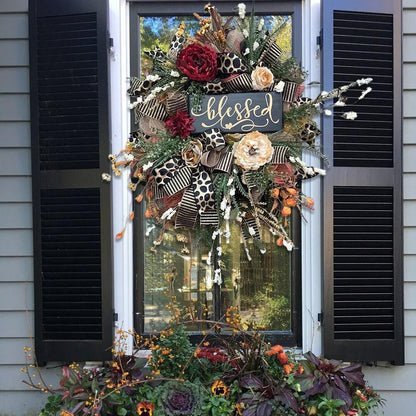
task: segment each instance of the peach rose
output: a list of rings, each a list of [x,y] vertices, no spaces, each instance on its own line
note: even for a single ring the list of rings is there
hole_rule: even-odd
[[[245,170],[257,170],[262,166],[271,160],[273,153],[273,148],[271,143],[267,136],[257,131],[253,131],[245,135],[237,144],[235,150],[235,155],[236,161],[234,162]]]
[[[182,151],[182,158],[187,166],[192,167],[190,168],[195,167],[199,164],[202,154],[203,150],[203,146],[199,140],[195,139],[190,142]]]
[[[259,90],[261,91],[271,87],[274,81],[274,77],[272,73],[268,68],[264,67],[257,67],[252,71],[251,75],[253,87],[254,90]]]

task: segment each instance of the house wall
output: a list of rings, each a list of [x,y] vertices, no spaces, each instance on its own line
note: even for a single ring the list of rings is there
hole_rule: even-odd
[[[24,361],[23,346],[30,346],[33,329],[33,260],[31,206],[29,93],[28,10],[28,0],[0,0],[0,330],[0,416],[26,416],[37,415],[45,400],[45,395],[27,388],[22,382],[24,376],[20,371]],[[384,416],[413,415],[416,401],[416,273],[416,190],[416,27],[412,24],[416,19],[416,0],[403,0],[404,114],[404,270],[406,361],[405,367],[394,367],[387,365],[365,368],[366,376],[373,385],[387,400],[384,410]],[[52,378],[57,370],[50,370],[45,373]]]
[[[415,414],[416,394],[416,278],[415,272],[416,268],[416,27],[414,23],[416,19],[416,0],[403,0],[403,130],[403,158],[404,182],[403,186],[404,244],[404,281],[405,367],[393,367],[387,366],[372,368],[366,368],[366,375],[370,382],[387,400],[385,408],[385,416],[395,416],[399,414],[410,415]]]
[[[38,414],[41,405],[45,400],[45,395],[31,390],[22,383],[24,376],[20,371],[24,362],[23,346],[30,346],[33,332],[33,258],[32,235],[30,124],[29,87],[28,0],[0,0],[0,7],[0,416],[11,415],[18,416]]]

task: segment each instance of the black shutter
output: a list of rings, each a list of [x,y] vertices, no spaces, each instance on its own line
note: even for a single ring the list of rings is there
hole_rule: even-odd
[[[402,250],[401,96],[401,2],[388,0],[322,0],[323,42],[323,89],[327,91],[361,78],[372,77],[373,81],[370,85],[373,90],[366,98],[347,110],[358,112],[358,118],[353,121],[339,117],[345,110],[339,106],[333,117],[324,118],[324,151],[333,163],[324,181],[324,352],[325,356],[351,361],[368,361],[385,360],[400,364],[404,362]],[[365,85],[350,94],[353,102],[367,86]]]
[[[41,362],[56,360],[63,361],[103,360],[111,357],[112,331],[112,279],[110,185],[101,180],[101,173],[108,171],[109,135],[107,51],[107,0],[32,0],[30,4],[30,54],[33,197],[35,288],[35,339],[37,359]]]

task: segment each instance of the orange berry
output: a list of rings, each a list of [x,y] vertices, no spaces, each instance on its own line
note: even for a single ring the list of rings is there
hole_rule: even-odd
[[[281,212],[283,216],[289,216],[291,213],[291,208],[287,206],[285,206],[283,207]]]

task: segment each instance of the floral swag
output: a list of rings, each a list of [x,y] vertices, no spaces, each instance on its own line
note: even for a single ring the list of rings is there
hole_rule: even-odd
[[[192,37],[185,37],[185,25],[181,24],[166,52],[156,48],[145,53],[152,59],[153,69],[144,79],[132,78],[129,93],[134,99],[131,105],[139,130],[132,132],[125,148],[117,155],[109,155],[114,175],[121,175],[121,167],[131,172],[129,185],[138,203],[147,202],[145,214],[161,231],[153,245],[153,252],[162,243],[165,230],[186,229],[208,230],[211,249],[207,262],[214,265],[215,284],[221,284],[221,245],[229,242],[231,224],[238,224],[249,261],[248,239],[264,254],[261,228],[270,231],[278,245],[292,251],[293,245],[288,231],[293,210],[312,209],[315,201],[302,193],[301,182],[326,173],[319,167],[308,166],[302,160],[302,154],[309,151],[325,159],[315,144],[320,132],[314,119],[318,114],[331,115],[331,107],[346,107],[348,89],[364,86],[359,101],[370,91],[371,78],[361,79],[328,92],[323,91],[314,99],[302,97],[306,73],[293,58],[283,59],[282,51],[276,43],[276,34],[267,30],[263,19],[246,15],[245,4],[238,4],[238,17],[224,19],[212,4],[205,5],[206,18],[194,13],[202,28]],[[365,383],[360,365],[317,357],[310,352],[301,356],[280,346],[267,344],[254,322],[242,322],[237,309],[230,308],[222,321],[204,321],[201,343],[192,346],[185,324],[197,322],[191,306],[187,312],[178,310],[171,292],[170,307],[173,317],[170,327],[148,338],[129,332],[118,331],[118,339],[113,349],[114,359],[98,368],[87,369],[74,364],[64,369],[59,389],[34,380],[31,348],[26,348],[28,385],[51,394],[40,416],[109,415],[133,416],[259,416],[298,415],[349,416],[368,415],[371,409],[382,404],[382,399]],[[128,336],[133,338],[137,350],[151,350],[147,359],[125,354]],[[353,111],[337,112],[339,116],[353,120],[358,116]],[[111,176],[103,173],[102,180],[109,181]],[[220,328],[230,336],[219,336]],[[124,229],[115,238],[123,238]]]
[[[311,152],[325,158],[314,144],[320,132],[313,118],[321,113],[329,115],[331,106],[346,106],[345,94],[350,88],[368,84],[372,79],[362,79],[329,92],[323,92],[315,99],[302,97],[306,73],[294,58],[282,59],[282,51],[276,43],[276,33],[268,33],[263,19],[245,16],[245,6],[239,5],[239,18],[223,19],[215,7],[208,3],[204,10],[210,15],[206,19],[195,13],[202,28],[192,37],[186,37],[183,22],[172,39],[168,52],[157,48],[145,52],[153,63],[153,70],[144,79],[132,78],[129,93],[135,99],[131,105],[139,129],[131,134],[125,149],[118,155],[109,155],[114,173],[121,176],[120,167],[128,168],[131,173],[130,188],[138,194],[136,201],[147,200],[146,218],[152,218],[161,231],[151,250],[155,251],[163,240],[164,232],[183,229],[211,230],[209,263],[215,251],[215,283],[221,284],[220,250],[215,250],[230,238],[230,223],[239,225],[247,257],[251,259],[247,242],[251,240],[263,254],[266,250],[262,242],[262,228],[274,234],[276,243],[290,251],[294,245],[289,235],[290,218],[294,209],[313,208],[315,201],[301,192],[301,182],[326,173],[319,167],[308,166],[301,159],[303,152]],[[355,112],[343,112],[342,117],[353,120],[356,116]],[[264,102],[262,108],[253,97],[260,97]],[[333,104],[325,106],[326,100],[336,100]],[[232,101],[232,96],[237,101],[228,107],[226,103]],[[361,99],[372,89],[368,87],[363,93]],[[116,237],[123,237],[124,229]]]

